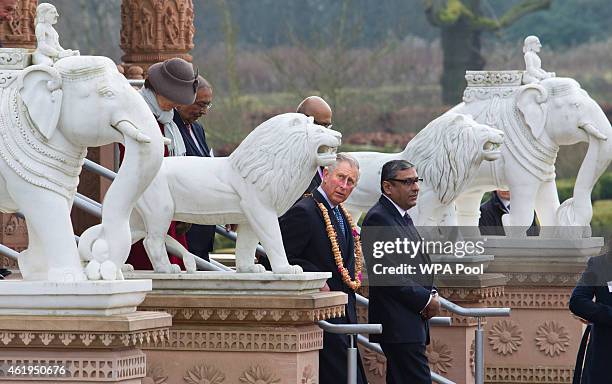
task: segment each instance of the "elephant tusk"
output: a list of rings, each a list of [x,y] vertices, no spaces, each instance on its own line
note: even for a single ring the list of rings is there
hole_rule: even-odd
[[[600,131],[593,125],[589,123],[584,124],[579,127],[584,130],[585,130],[585,132],[591,135],[600,140],[605,141],[609,138]]]
[[[146,143],[151,143],[151,138],[144,134],[132,123],[127,120],[121,120],[116,125],[112,126],[119,131],[125,136],[127,136],[139,142]]]

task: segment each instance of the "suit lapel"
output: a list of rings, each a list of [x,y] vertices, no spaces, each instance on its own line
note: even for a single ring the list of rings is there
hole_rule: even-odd
[[[177,111],[175,110],[173,118],[174,121],[178,126],[184,141],[187,150],[187,154],[196,154],[201,155],[202,153],[197,147],[190,133],[189,134],[189,129],[184,122]]]
[[[192,123],[192,128],[195,136],[198,142],[204,153],[203,153],[205,157],[210,157],[210,150],[206,142],[205,137],[204,127],[200,124],[196,122]]]

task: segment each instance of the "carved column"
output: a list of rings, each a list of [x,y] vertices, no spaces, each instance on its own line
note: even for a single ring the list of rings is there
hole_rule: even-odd
[[[38,0],[21,0],[17,2],[17,7],[12,22],[0,22],[0,40],[4,47],[35,48],[36,42],[34,24],[36,12],[36,8],[38,4]]]
[[[122,0],[121,13],[122,24],[120,38],[120,45],[125,54],[122,58],[126,68],[126,74],[130,75],[130,67],[138,66],[146,70],[151,64],[171,58],[179,57],[191,62],[192,58],[188,53],[194,46],[193,41],[194,32],[193,19],[193,5],[192,0]]]

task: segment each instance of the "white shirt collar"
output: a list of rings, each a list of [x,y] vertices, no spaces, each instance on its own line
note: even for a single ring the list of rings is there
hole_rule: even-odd
[[[383,196],[389,200],[395,207],[398,211],[402,217],[406,214],[407,210],[402,209],[402,208],[395,203],[392,199],[387,196],[388,195],[383,194]]]
[[[317,190],[324,198],[327,202],[329,206],[333,209],[337,206],[331,203],[328,197],[320,185],[317,189]]]

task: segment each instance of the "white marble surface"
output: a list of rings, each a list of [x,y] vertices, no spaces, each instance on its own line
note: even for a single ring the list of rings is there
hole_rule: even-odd
[[[456,225],[454,202],[474,178],[481,163],[489,163],[501,157],[500,147],[504,141],[503,132],[475,121],[471,116],[453,113],[447,113],[431,122],[408,143],[404,151],[398,153],[350,152],[360,163],[360,181],[345,203],[356,221],[361,212],[367,212],[380,198],[380,178],[382,166],[389,161],[399,159],[407,160],[416,166],[419,177],[423,178],[416,206],[408,212],[417,226]]]
[[[137,279],[139,280],[111,281],[88,281],[67,283],[63,282],[7,280],[0,282],[0,315],[106,315],[123,314],[135,312],[137,307],[144,299],[147,292],[151,291],[152,287],[151,280]]]
[[[326,166],[335,161],[337,148],[341,142],[341,133],[313,124],[313,118],[298,113],[286,113],[274,117],[262,123],[252,131],[229,157],[167,157],[154,180],[136,204],[131,222],[132,242],[144,238],[145,248],[155,271],[166,273],[178,272],[169,262],[166,247],[170,252],[181,256],[188,271],[196,271],[193,256],[180,244],[166,233],[172,220],[198,224],[218,224],[229,223],[238,224],[236,248],[236,268],[239,273],[264,272],[264,267],[253,262],[257,243],[261,242],[267,253],[273,272],[281,274],[302,273],[301,266],[288,264],[277,219],[284,213],[300,198],[320,166]],[[98,229],[94,226],[83,233],[78,249],[86,252],[90,251],[89,235]],[[124,260],[113,260],[123,264]]]
[[[25,68],[30,65],[32,60],[32,56],[31,52],[27,49],[21,48],[0,48],[0,71],[9,70],[20,70]]]
[[[259,273],[245,273],[202,271],[191,273],[156,273],[148,271],[125,272],[126,279],[152,279],[153,293],[175,294],[179,295],[202,294],[226,294],[239,295],[243,294],[254,295],[291,295],[318,292],[323,286],[327,279],[331,277],[331,272],[306,272],[299,274],[276,274],[271,272]]]

